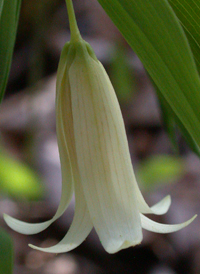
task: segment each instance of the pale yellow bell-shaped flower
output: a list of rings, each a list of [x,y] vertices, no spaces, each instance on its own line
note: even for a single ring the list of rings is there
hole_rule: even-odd
[[[60,243],[52,247],[42,248],[31,245],[29,246],[42,251],[59,253],[70,251],[82,243],[94,227],[104,248],[108,253],[113,253],[125,248],[139,244],[142,240],[142,228],[159,233],[168,233],[176,231],[186,226],[193,221],[196,216],[183,224],[169,225],[159,224],[142,215],[147,213],[160,214],[166,213],[170,205],[171,201],[169,196],[165,197],[162,201],[150,208],[146,203],[138,187],[133,171],[123,119],[113,87],[105,70],[102,65],[97,59],[91,47],[81,37],[75,25],[71,41],[65,45],[61,55],[57,76],[56,111],[57,137],[61,163],[62,177],[62,193],[60,205],[55,215],[51,220],[37,224],[28,224],[15,219],[7,215],[4,216],[6,222],[14,230],[24,234],[35,234],[45,229],[53,222],[62,215],[68,206],[73,193],[75,193],[75,214],[70,229]],[[70,16],[74,16],[70,0],[68,8],[71,12]]]

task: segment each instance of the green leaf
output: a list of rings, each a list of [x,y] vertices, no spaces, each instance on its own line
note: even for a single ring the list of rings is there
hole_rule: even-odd
[[[137,170],[137,177],[139,182],[146,190],[157,186],[171,182],[173,182],[180,179],[181,176],[183,176],[185,168],[184,163],[181,158],[175,157],[168,155],[155,155],[141,162]]]
[[[5,1],[1,1],[0,4],[0,102],[2,101],[3,97],[6,87],[9,74],[12,57],[14,46],[19,15],[20,8],[21,4],[21,0],[7,0]]]
[[[116,94],[120,103],[124,104],[130,101],[131,97],[132,97],[135,90],[134,80],[134,76],[131,72],[131,68],[128,61],[127,54],[127,47],[125,47],[123,43],[119,44],[119,43],[115,45],[113,52],[113,56],[111,61],[111,65],[109,71],[109,75],[111,79],[113,85],[115,89]]]
[[[176,16],[168,2],[164,0],[102,0],[98,0],[113,21],[136,53],[166,101],[185,129],[197,146],[200,146],[200,110],[199,106],[200,98],[200,81],[192,53],[184,32]]]
[[[192,137],[187,130],[184,125],[174,113],[167,101],[165,99],[159,91],[157,91],[158,98],[160,103],[160,106],[162,111],[162,115],[163,121],[169,137],[174,147],[176,152],[178,152],[178,146],[176,141],[176,135],[175,130],[176,132],[176,126],[174,125],[177,125],[181,131],[187,143],[193,151],[194,152],[200,157],[200,150],[196,143],[192,138]]]
[[[43,193],[43,188],[39,179],[35,172],[26,165],[25,164],[14,159],[4,153],[0,152],[0,188],[1,192],[3,192],[12,196],[16,198],[35,199],[36,199],[40,198]]]
[[[1,19],[2,9],[3,11],[4,0],[0,0],[0,17]]]
[[[155,89],[157,94],[157,96],[159,103],[161,111],[162,116],[162,120],[165,128],[167,132],[169,138],[171,142],[172,143],[176,153],[178,153],[179,149],[177,143],[175,128],[175,118],[174,120],[175,115],[172,110],[170,106],[162,94],[158,89],[154,83],[154,85]]]
[[[199,17],[200,11],[200,0],[168,0],[170,4],[177,16],[181,23],[183,27],[188,40],[195,59],[198,71],[200,74],[200,15]],[[164,122],[169,136],[173,144],[175,144],[175,121],[181,130],[188,144],[195,153],[200,156],[199,148],[198,147],[190,135],[187,130],[178,118],[174,115],[172,110],[170,108],[169,104],[165,103],[165,107],[162,106],[162,113],[164,118]],[[160,104],[163,105],[161,101],[165,100],[159,97]]]
[[[191,47],[192,51],[194,55],[198,70],[200,73],[200,15],[200,0],[168,0],[170,4],[180,21],[184,29]]]
[[[13,272],[13,256],[14,258],[13,243],[11,237],[1,228],[0,229],[0,274],[12,274]]]
[[[185,127],[183,123],[181,121],[175,114],[169,104],[164,97],[155,84],[152,79],[151,79],[156,91],[161,110],[163,123],[169,137],[176,153],[180,152],[178,146],[177,142],[176,133],[177,126],[178,126],[182,133],[186,141],[192,150],[200,157],[200,150],[196,143]]]

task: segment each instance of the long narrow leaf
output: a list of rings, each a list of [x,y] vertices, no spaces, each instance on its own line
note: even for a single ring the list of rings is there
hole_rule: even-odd
[[[168,0],[184,28],[186,34],[192,50],[194,55],[199,72],[200,72],[200,0]]]
[[[0,2],[0,7],[2,8],[0,16],[0,101],[1,103],[5,90],[9,74],[13,51],[15,40],[18,21],[21,2],[21,0],[5,0],[7,1]]]
[[[160,105],[160,109],[161,109],[163,123],[169,137],[174,148],[175,152],[178,152],[179,150],[177,142],[176,130],[178,126],[182,133],[186,141],[192,150],[200,157],[200,149],[190,134],[187,130],[184,125],[180,120],[175,114],[169,103],[167,101],[153,81],[152,79],[151,79],[156,91],[158,100]]]
[[[157,93],[161,108],[162,112],[163,120],[165,126],[169,137],[171,141],[174,146],[175,150],[178,151],[178,146],[177,148],[175,129],[176,129],[175,124],[178,126],[182,133],[187,143],[193,151],[194,152],[200,157],[200,150],[196,143],[193,139],[192,137],[187,130],[184,125],[174,113],[167,101],[165,99],[163,95],[157,89]]]
[[[195,59],[198,71],[200,74],[200,0],[168,0],[170,4],[177,16],[181,23],[183,27],[191,48],[193,55]],[[160,92],[158,92],[158,97],[159,99],[162,111],[162,115],[164,119],[164,123],[169,136],[173,144],[175,145],[176,138],[175,137],[175,119],[177,124],[181,130],[187,142],[193,151],[200,157],[199,150],[194,141],[189,134],[182,123],[179,121],[173,113],[169,105],[164,101],[166,100],[159,95]]]
[[[176,135],[175,128],[175,124],[174,115],[172,110],[162,94],[155,85],[154,85],[159,103],[161,112],[162,115],[161,115],[164,127],[172,144],[175,151],[176,152],[178,153],[179,152],[179,148],[178,148]]]
[[[119,101],[121,104],[126,103],[131,99],[135,90],[134,76],[131,72],[131,68],[128,62],[127,55],[126,47],[122,44],[116,44],[114,49],[114,53],[111,61],[110,70],[110,76],[113,86],[114,84],[115,91]]]
[[[4,2],[4,0],[0,0],[0,18],[2,13]]]
[[[164,0],[98,0],[113,21],[141,60],[146,69],[160,91],[188,133],[197,145],[200,146],[200,110],[199,106],[200,98],[200,81],[191,50],[183,30],[176,16],[168,2]]]

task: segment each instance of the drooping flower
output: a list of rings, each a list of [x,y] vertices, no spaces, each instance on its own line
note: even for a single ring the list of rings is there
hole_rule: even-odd
[[[148,213],[163,214],[167,212],[171,202],[170,197],[166,197],[157,204],[150,208],[146,203],[140,191],[136,181],[132,166],[124,124],[120,108],[113,87],[105,70],[96,57],[90,45],[81,38],[76,23],[71,1],[67,1],[70,21],[71,35],[71,41],[64,46],[61,56],[57,75],[56,110],[57,137],[60,156],[62,176],[62,193],[59,207],[54,217],[50,220],[42,223],[30,224],[15,219],[7,215],[3,215],[6,223],[14,230],[24,234],[35,234],[45,229],[53,222],[62,215],[70,203],[73,193],[75,193],[75,215],[70,228],[66,235],[57,245],[46,248],[42,248],[31,245],[29,246],[42,251],[59,253],[70,251],[82,243],[94,227],[106,252],[113,253],[125,248],[139,244],[142,240],[142,228],[159,233],[168,233],[177,231],[191,223],[196,216],[181,224],[167,225],[155,222],[143,215]]]

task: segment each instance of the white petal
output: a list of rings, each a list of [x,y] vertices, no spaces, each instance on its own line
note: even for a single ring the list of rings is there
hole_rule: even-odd
[[[134,184],[136,196],[137,198],[137,204],[140,212],[146,214],[153,214],[160,215],[165,214],[168,210],[170,206],[171,202],[171,200],[170,196],[165,197],[164,199],[160,201],[160,205],[159,203],[152,207],[149,207],[145,200],[144,199],[142,194],[138,186],[133,169],[132,170],[132,183]],[[128,155],[127,156],[124,160],[125,160],[127,166],[128,166],[128,164],[130,169],[131,161],[129,156],[128,158],[129,153],[128,142],[127,144],[126,136],[125,132],[123,119],[118,119],[118,123],[120,128],[121,128],[121,133],[120,137],[123,141],[123,146],[124,154]],[[108,76],[103,67],[102,66],[102,70],[105,78],[108,85],[112,90],[112,85],[108,77]],[[117,99],[112,96],[113,104],[118,104]]]
[[[166,197],[161,200],[161,201],[157,203],[148,210],[150,211],[145,213],[147,213],[159,215],[165,214],[168,210],[171,204],[171,199],[170,195],[167,195]],[[143,213],[142,211],[141,213]]]
[[[26,235],[35,234],[40,232],[44,230],[49,226],[57,219],[61,216],[68,206],[72,196],[73,192],[73,187],[69,185],[68,181],[66,185],[63,181],[62,194],[60,204],[56,213],[52,219],[41,223],[37,223],[33,224],[24,222],[16,219],[6,214],[3,215],[5,221],[9,227],[18,232]]]
[[[33,245],[31,243],[29,246],[35,249],[46,252],[53,253],[60,253],[67,252],[75,248],[81,244],[86,238],[92,229],[93,227],[87,207],[83,193],[82,188],[79,182],[75,183],[76,187],[75,188],[75,196],[76,200],[75,213],[73,221],[68,232],[65,236],[59,243],[54,246],[45,248],[41,248]]]
[[[165,214],[168,210],[171,204],[171,199],[169,195],[164,198],[159,202],[155,205],[151,207],[149,207],[145,200],[139,188],[136,180],[134,175],[134,180],[135,188],[138,204],[138,206],[140,213],[147,214],[151,214],[160,215]]]
[[[42,231],[52,224],[53,222],[61,216],[68,206],[71,200],[73,192],[73,188],[72,177],[71,168],[69,165],[67,156],[66,154],[65,159],[62,160],[63,155],[59,157],[61,157],[62,177],[63,177],[62,182],[62,193],[60,203],[57,211],[53,218],[50,220],[45,222],[32,224],[30,223],[23,222],[12,217],[6,214],[4,214],[4,219],[8,226],[12,228],[14,230],[20,233],[28,235],[38,233]]]
[[[193,216],[191,219],[185,222],[184,223],[171,225],[158,223],[154,221],[151,220],[145,216],[141,214],[140,213],[141,219],[142,227],[147,230],[152,232],[161,233],[170,233],[175,232],[189,225],[197,216],[198,215]]]
[[[124,126],[120,110],[113,88],[100,63],[95,61],[85,52],[86,60],[81,59],[78,55],[69,70],[69,74],[72,102],[72,107],[76,148],[81,179],[84,193],[92,221],[102,244],[108,253],[113,253],[129,246],[139,244],[142,239],[141,225],[133,181],[133,173]]]
[[[57,96],[56,100],[57,108],[56,114],[57,124],[57,137],[60,156],[61,163],[62,179],[62,191],[60,203],[57,212],[51,220],[45,222],[32,224],[20,221],[4,213],[4,218],[7,224],[14,230],[20,233],[29,235],[30,234],[35,234],[41,232],[49,226],[57,219],[61,216],[68,206],[71,200],[73,192],[73,186],[72,163],[69,161],[74,158],[74,145],[72,145],[71,131],[70,129],[71,123],[68,123],[72,115],[70,117],[70,113],[67,113],[68,117],[66,121],[66,125],[64,125],[63,116],[63,112],[65,112],[65,107],[63,111],[63,98],[65,98],[65,94],[67,94],[66,90],[69,90],[69,85],[67,77],[63,77],[62,85],[62,89],[58,90],[57,86]],[[57,79],[57,84],[60,88],[61,83],[61,79]],[[67,109],[71,109],[69,107],[70,101],[69,101],[66,106]],[[64,113],[64,118],[66,118],[66,113]],[[63,71],[62,75],[65,73]]]

